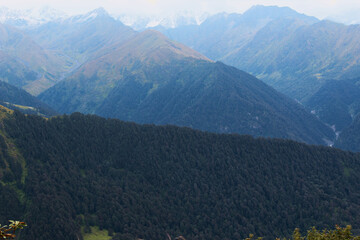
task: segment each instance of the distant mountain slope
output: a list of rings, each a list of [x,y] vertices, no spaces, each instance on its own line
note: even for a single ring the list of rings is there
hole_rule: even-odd
[[[0,60],[1,80],[22,88],[34,95],[37,95],[63,79],[85,62],[91,58],[97,56],[96,52],[101,49],[125,41],[135,34],[135,31],[109,16],[103,9],[97,9],[84,15],[80,15],[65,19],[59,19],[48,22],[42,25],[36,25],[20,30],[8,25],[0,24]]]
[[[300,25],[290,21],[275,21],[270,23],[258,32],[252,41],[242,48],[226,57],[222,60],[227,63],[250,72],[258,76],[267,83],[284,93],[302,101],[309,97],[320,88],[326,79],[354,78],[360,75],[360,47],[357,43],[360,38],[360,25],[348,26],[327,21],[323,21],[310,25]]]
[[[11,109],[16,109],[26,113],[37,114],[43,116],[47,116],[47,117],[56,115],[57,113],[52,109],[48,106],[33,96],[21,89],[15,87],[0,80],[0,104],[7,107]]]
[[[0,21],[1,23],[24,29],[25,28],[33,27],[39,25],[43,24],[47,22],[58,20],[62,18],[66,18],[66,14],[60,11],[47,6],[48,7],[44,7],[22,10],[16,9],[10,9],[6,7],[0,7]]]
[[[192,25],[170,29],[159,29],[170,38],[188,45],[213,60],[218,60],[250,73],[256,76],[279,91],[299,101],[304,102],[314,94],[329,79],[347,79],[360,77],[360,47],[358,43],[360,36],[360,25],[352,25],[348,26],[328,21],[320,21],[315,18],[300,14],[291,9],[287,8],[257,6],[250,9],[243,14],[220,14],[209,18],[200,25]]]
[[[0,68],[4,69],[3,75],[5,73],[11,77],[4,76],[3,80],[15,85],[23,88],[33,94],[37,94],[47,88],[53,85],[57,81],[61,74],[69,65],[65,58],[48,50],[41,47],[36,43],[27,35],[23,32],[11,26],[0,24],[0,38],[1,60],[1,64]],[[10,67],[7,70],[6,67]]]
[[[345,128],[349,126],[357,114],[360,113],[360,88],[358,84],[360,83],[360,79],[354,79],[350,80],[334,80],[328,81],[315,93],[307,100],[303,103],[306,106],[324,122],[329,124],[333,126],[337,131],[341,131]]]
[[[0,81],[11,83],[12,85],[20,87],[29,84],[37,79],[39,74],[35,71],[16,58],[9,55],[3,51],[0,50]]]
[[[287,7],[254,6],[243,14],[231,14],[223,13],[212,16],[208,18],[200,25],[194,25],[182,26],[171,29],[158,29],[170,38],[191,47],[208,57],[214,60],[220,60],[225,59],[226,56],[240,49],[250,42],[257,32],[273,20],[282,19],[296,19],[305,23],[313,23],[318,21],[316,18],[297,13],[297,12]]]
[[[198,53],[182,45],[169,40],[156,31],[144,31],[124,44],[106,49],[107,53],[96,59],[85,64],[69,78],[40,95],[42,100],[60,112],[69,113],[77,111],[85,113],[95,113],[104,116],[142,123],[173,124],[215,132],[251,134],[257,136],[287,138],[315,144],[323,144],[327,141],[333,139],[333,134],[329,128],[324,125],[299,105],[246,73],[220,63],[214,63]]]
[[[135,31],[114,19],[103,9],[99,8],[92,11],[86,14],[74,16],[70,18],[59,21],[50,22],[33,29],[28,29],[28,34],[38,43],[45,48],[48,49],[63,53],[76,60],[78,66],[86,61],[97,51],[102,48],[113,44],[125,41],[135,34]]]
[[[78,114],[47,119],[16,113],[12,115],[6,114],[0,107],[0,182],[0,206],[0,222],[13,218],[25,220],[29,225],[21,233],[21,239],[32,240],[66,240],[81,239],[81,229],[97,226],[115,233],[114,239],[166,239],[167,233],[173,236],[181,235],[188,239],[244,239],[251,233],[271,239],[289,237],[295,227],[306,229],[312,226],[319,228],[330,228],[337,224],[342,225],[351,224],[355,232],[360,229],[360,155],[329,148],[310,146],[290,141],[257,139],[247,136],[211,134],[185,128],[146,126]]]

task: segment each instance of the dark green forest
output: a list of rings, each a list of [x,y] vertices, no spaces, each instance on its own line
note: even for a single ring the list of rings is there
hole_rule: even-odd
[[[53,240],[81,239],[80,228],[94,226],[114,232],[113,239],[165,239],[168,232],[172,237],[181,235],[188,239],[238,239],[247,237],[250,232],[267,238],[291,236],[294,228],[308,229],[312,226],[319,228],[333,228],[335,224],[352,224],[356,234],[360,227],[360,155],[320,146],[311,146],[287,140],[268,139],[237,135],[215,134],[172,126],[141,125],[77,113],[46,119],[36,116],[28,116],[16,111],[12,114],[0,113],[0,138],[0,222],[5,223],[9,219],[25,220],[29,226],[21,232],[20,238],[28,240]]]

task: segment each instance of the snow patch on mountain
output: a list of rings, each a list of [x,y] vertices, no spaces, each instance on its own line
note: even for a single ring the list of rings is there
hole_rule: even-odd
[[[65,20],[68,21],[76,22],[80,23],[83,22],[90,21],[98,17],[106,16],[110,16],[104,8],[99,8],[85,14],[73,16],[68,19]]]
[[[126,25],[131,27],[137,30],[143,30],[147,28],[161,27],[168,28],[174,28],[182,26],[191,25],[199,25],[207,19],[211,15],[207,13],[197,14],[188,11],[182,12],[176,14],[164,16],[141,16],[122,14],[113,17]]]
[[[0,7],[0,22],[4,24],[8,24],[14,26],[22,28],[23,27],[27,27],[31,26],[40,25],[47,22],[54,21],[60,19],[64,19],[68,17],[65,13],[55,9],[48,7],[35,8],[31,9],[23,10],[18,10],[12,9],[5,7]]]

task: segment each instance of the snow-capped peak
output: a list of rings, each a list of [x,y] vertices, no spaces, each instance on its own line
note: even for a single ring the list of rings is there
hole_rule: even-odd
[[[191,25],[200,25],[210,15],[206,13],[200,14],[196,14],[187,10],[186,12],[183,12],[171,15],[161,16],[146,16],[148,17],[140,16],[130,16],[126,14],[115,16],[115,18],[119,20],[126,25],[130,26],[136,30],[142,30],[148,28],[160,26],[166,28],[175,28],[180,26]]]
[[[18,10],[10,9],[6,7],[0,7],[0,23],[4,23],[18,27],[27,27],[41,24],[59,19],[66,18],[67,16],[66,14],[58,10],[48,7],[35,8],[31,9],[23,10]]]
[[[70,18],[71,20],[72,21],[79,22],[83,22],[88,21],[94,19],[98,17],[107,16],[109,16],[108,12],[103,8],[98,8],[94,10],[85,14],[81,15],[73,16],[74,17]]]

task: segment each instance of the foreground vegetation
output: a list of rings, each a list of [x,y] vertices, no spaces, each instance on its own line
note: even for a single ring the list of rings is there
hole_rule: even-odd
[[[25,222],[24,222],[9,220],[10,224],[9,225],[1,226],[0,224],[0,239],[15,239],[16,235],[15,234],[18,229],[23,229],[23,227],[27,226]]]

